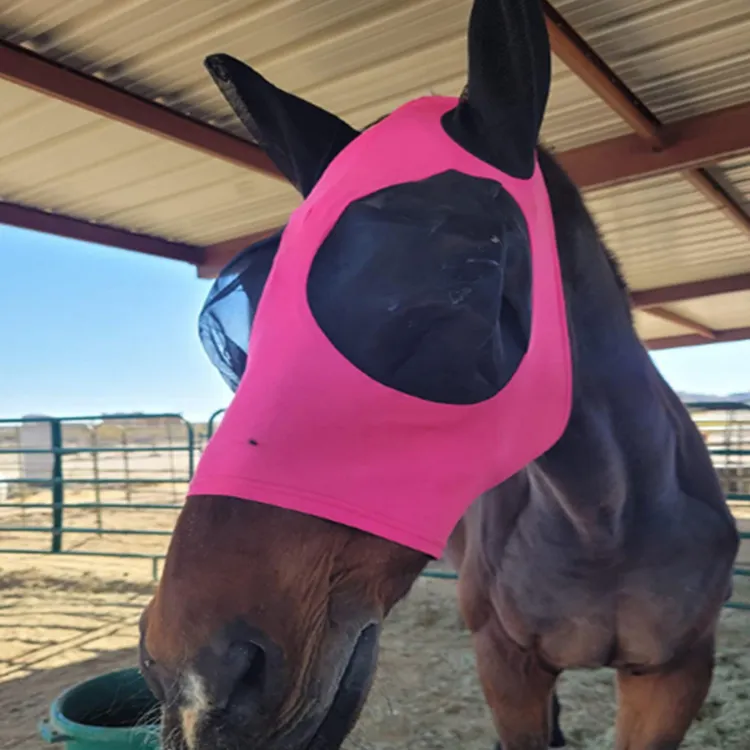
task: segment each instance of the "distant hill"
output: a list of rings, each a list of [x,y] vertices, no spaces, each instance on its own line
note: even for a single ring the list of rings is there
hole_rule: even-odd
[[[731,402],[750,403],[750,392],[734,393],[727,396],[718,396],[711,394],[694,393],[678,392],[678,396],[685,402]]]

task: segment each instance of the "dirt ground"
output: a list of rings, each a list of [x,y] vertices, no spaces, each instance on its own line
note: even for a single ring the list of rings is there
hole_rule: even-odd
[[[152,589],[149,566],[141,561],[8,556],[0,558],[0,748],[4,750],[42,750],[36,727],[54,697],[64,688],[94,675],[134,663],[138,616]],[[476,679],[470,640],[461,624],[454,600],[453,581],[420,580],[406,601],[397,608],[384,631],[378,676],[361,720],[347,744],[347,750],[436,750],[441,749],[490,750],[494,738],[490,719]],[[723,618],[718,666],[713,690],[685,746],[686,750],[747,750],[750,733],[750,613],[727,612]],[[572,748],[599,750],[611,746],[614,699],[610,672],[571,673],[562,683],[563,721]],[[750,590],[742,589],[741,596],[750,601]]]

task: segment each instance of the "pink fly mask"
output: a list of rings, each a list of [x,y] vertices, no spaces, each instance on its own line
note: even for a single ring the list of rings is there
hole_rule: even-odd
[[[549,50],[541,14],[512,10],[488,24],[478,0],[472,14],[468,94],[461,98],[428,97],[411,101],[361,134],[327,112],[275,88],[247,66],[225,55],[208,58],[208,69],[255,139],[305,197],[281,233],[245,250],[220,275],[201,315],[201,337],[212,359],[236,393],[200,461],[190,488],[190,495],[224,495],[278,506],[350,526],[439,558],[454,526],[474,499],[535,460],[559,439],[568,421],[571,401],[571,368],[565,306],[549,197],[536,157],[536,142],[549,86]],[[494,57],[491,67],[480,63],[487,47]],[[527,45],[504,43],[525,33]],[[493,45],[483,38],[494,32]]]

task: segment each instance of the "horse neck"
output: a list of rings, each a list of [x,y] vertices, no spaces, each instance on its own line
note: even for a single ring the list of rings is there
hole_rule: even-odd
[[[539,498],[557,505],[589,541],[599,548],[618,548],[622,542],[628,521],[642,504],[673,496],[679,481],[678,465],[684,464],[684,433],[692,427],[690,417],[661,377],[630,325],[619,324],[614,315],[610,326],[585,326],[591,315],[578,315],[574,304],[569,318],[574,342],[574,371],[573,402],[569,423],[562,437],[529,471],[551,491],[538,493]],[[712,482],[710,463],[701,481]]]
[[[674,465],[679,433],[691,427],[690,417],[661,377],[634,330],[627,292],[576,189],[555,163],[545,155],[540,160],[549,189],[555,220],[561,269],[565,288],[573,363],[573,405],[568,427],[559,442],[533,465],[530,471],[539,473],[539,480],[551,484],[554,491],[542,494],[562,504],[568,515],[593,527],[615,530],[621,523],[629,497],[661,492],[675,479]],[[640,483],[645,491],[634,491]]]

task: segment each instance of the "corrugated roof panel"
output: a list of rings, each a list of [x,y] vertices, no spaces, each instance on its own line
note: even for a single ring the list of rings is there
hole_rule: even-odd
[[[619,117],[553,54],[552,83],[548,106],[541,134],[542,141],[556,151],[574,148],[629,133],[631,129]]]
[[[221,51],[249,61],[273,82],[348,118],[359,128],[411,98],[428,93],[458,95],[465,81],[466,55],[465,35],[471,0],[415,0],[406,4],[398,0],[326,0],[314,3],[304,0],[281,2],[170,3],[163,0],[150,0],[147,13],[142,2],[103,3],[91,0],[67,4],[64,13],[44,0],[27,0],[0,11],[0,23],[8,28],[7,38],[16,43],[32,40],[31,48],[85,72],[99,74],[109,82],[244,135],[238,123],[202,67],[204,56]],[[627,132],[629,128],[584,85],[555,59],[551,100],[543,137],[557,149],[569,148]]]
[[[277,84],[314,99],[316,87],[345,80],[347,76],[425,49],[431,55],[436,73],[422,71],[421,85],[445,77],[446,62],[452,73],[460,72],[466,53],[462,54],[456,71],[456,55],[435,54],[435,47],[454,39],[460,49],[470,5],[469,0],[422,0],[406,3],[395,0],[325,0],[315,3],[299,0],[290,2],[170,3],[163,0],[150,0],[147,11],[143,3],[114,3],[105,5],[95,0],[79,3],[60,25],[45,16],[47,3],[30,0],[0,13],[0,22],[25,31],[9,38],[17,42],[29,34],[24,29],[34,23],[33,33],[47,34],[36,50],[90,73],[106,69],[108,81],[151,97],[162,96],[174,107],[193,110],[196,115],[229,117],[230,112],[201,65],[206,55],[222,51],[250,61]],[[75,50],[77,58],[65,51]]]
[[[4,200],[194,244],[210,244],[282,223],[300,199],[286,182],[265,177],[113,121],[107,120],[71,105],[56,101],[0,80],[0,96],[5,116],[0,119],[0,197]]]
[[[750,291],[744,291],[670,304],[667,309],[703,324],[715,330],[727,329],[750,326]]]
[[[711,204],[691,185],[678,175],[666,175],[627,185],[610,187],[586,194],[586,203],[601,230],[606,243],[618,257],[627,280],[633,289],[645,289],[750,271],[750,239],[722,211]]]
[[[750,4],[745,0],[601,0],[592,3],[584,0],[555,0],[554,5],[630,88],[665,122],[748,101],[750,97]]]

